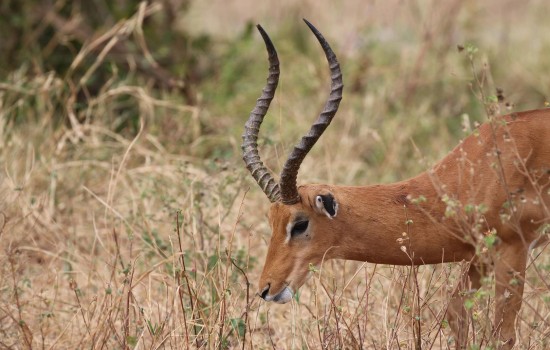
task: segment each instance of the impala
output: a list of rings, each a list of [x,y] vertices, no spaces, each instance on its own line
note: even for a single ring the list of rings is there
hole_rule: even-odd
[[[308,278],[312,265],[319,266],[323,260],[335,258],[395,265],[417,265],[467,261],[469,266],[450,301],[447,312],[451,328],[455,335],[457,348],[464,348],[469,340],[463,290],[480,288],[480,267],[485,263],[477,249],[485,234],[490,231],[496,242],[491,248],[496,285],[494,322],[493,329],[501,348],[510,349],[515,341],[515,321],[521,305],[528,250],[546,240],[544,226],[550,222],[550,145],[550,109],[534,110],[492,117],[429,170],[413,178],[395,183],[356,187],[319,184],[297,185],[297,176],[300,164],[334,117],[342,97],[342,76],[336,56],[320,32],[306,21],[321,45],[330,66],[332,84],[330,94],[323,110],[308,132],[294,148],[285,163],[278,183],[260,159],[257,147],[258,131],[278,85],[279,65],[276,51],[266,32],[258,25],[268,52],[269,74],[266,85],[245,126],[242,149],[246,166],[271,202],[269,217],[272,234],[265,264],[259,282],[259,295],[268,302],[287,303]],[[401,243],[403,231],[407,232],[407,243]]]

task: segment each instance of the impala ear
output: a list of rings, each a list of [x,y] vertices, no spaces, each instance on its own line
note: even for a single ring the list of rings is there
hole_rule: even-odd
[[[326,216],[330,219],[334,218],[337,214],[338,210],[338,204],[333,195],[329,193],[325,195],[317,195],[315,199],[315,206],[318,212]]]

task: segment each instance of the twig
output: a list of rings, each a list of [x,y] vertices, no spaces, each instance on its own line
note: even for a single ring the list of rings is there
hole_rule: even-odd
[[[12,275],[13,283],[14,295],[16,303],[18,314],[18,318],[17,323],[21,331],[23,339],[24,339],[27,349],[32,349],[32,340],[33,338],[32,333],[27,325],[23,319],[22,314],[22,307],[20,302],[18,289],[16,277],[15,265],[13,255],[13,251],[10,250],[8,258],[10,265]]]
[[[199,340],[196,322],[194,322],[195,317],[195,313],[193,299],[193,294],[191,290],[189,279],[187,273],[182,245],[182,240],[180,232],[179,217],[178,218],[179,212],[177,212],[176,215],[177,232],[180,254],[180,260],[182,267],[183,274],[183,278],[185,279],[189,297],[191,310],[191,316],[193,323],[193,327],[195,338],[197,348],[199,348]],[[182,308],[184,315],[184,323],[185,321],[185,312],[183,309],[183,299],[180,293],[180,299],[182,304]],[[185,325],[186,331],[187,335],[187,325]],[[188,337],[186,341],[189,341]]]
[[[235,261],[235,260],[230,257],[229,257],[231,262],[241,273],[245,279],[246,283],[246,306],[244,315],[245,319],[245,325],[244,329],[242,349],[244,350],[245,348],[246,334],[246,326],[248,323],[248,315],[250,302],[249,300],[250,292],[249,294],[250,289],[250,285],[249,280],[246,274],[243,269],[238,266]]]
[[[182,290],[182,285],[180,275],[178,272],[176,275],[178,286],[178,291],[181,308],[184,321],[184,325],[186,344],[186,348],[189,349],[189,336],[186,317],[185,309],[183,301],[184,294]],[[180,232],[179,217],[180,211],[176,211],[176,231],[179,243],[180,255],[180,259],[182,260],[183,272],[185,274],[185,266],[181,243]],[[191,300],[191,294],[190,297]]]

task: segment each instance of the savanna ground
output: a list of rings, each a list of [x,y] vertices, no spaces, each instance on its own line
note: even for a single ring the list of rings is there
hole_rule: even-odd
[[[263,160],[278,174],[291,147],[319,113],[328,89],[328,70],[319,46],[300,18],[306,17],[324,33],[340,59],[344,75],[344,100],[332,125],[302,165],[299,181],[361,185],[405,179],[427,168],[444,155],[479,122],[486,120],[484,105],[498,103],[503,111],[543,108],[550,97],[550,3],[546,1],[348,1],[329,5],[317,2],[195,1],[25,1],[7,0],[0,4],[0,348],[13,349],[299,348],[303,349],[366,348],[372,349],[447,348],[454,346],[445,316],[446,296],[452,291],[462,267],[458,264],[410,268],[337,261],[326,262],[289,305],[265,304],[255,293],[270,234],[266,216],[269,202],[250,177],[240,157],[240,137],[244,123],[268,75],[265,49],[252,24],[261,23],[271,36],[280,54],[282,74],[279,88],[260,135]],[[522,309],[517,326],[517,349],[544,349],[550,347],[550,252],[539,249],[532,252]],[[495,347],[491,332],[494,281],[490,271],[481,289],[466,300],[471,320],[471,349]],[[497,96],[496,86],[504,91],[504,101]],[[486,100],[480,99],[479,88],[486,90]]]

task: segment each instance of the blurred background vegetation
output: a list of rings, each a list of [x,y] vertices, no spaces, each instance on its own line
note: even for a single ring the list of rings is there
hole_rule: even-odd
[[[548,45],[542,33],[548,26],[543,19],[548,15],[544,1],[534,1],[527,4],[515,1],[479,4],[471,1],[456,0],[443,4],[421,1],[407,4],[396,1],[383,4],[375,2],[338,4],[333,12],[329,6],[304,2],[284,1],[277,6],[242,1],[227,3],[216,1],[206,3],[183,0],[146,2],[132,1],[8,1],[0,4],[0,30],[7,34],[1,44],[0,77],[4,83],[17,83],[20,89],[33,88],[37,76],[48,76],[60,80],[50,126],[55,127],[70,121],[69,112],[74,114],[74,122],[83,123],[96,116],[85,112],[91,100],[97,98],[109,86],[126,84],[141,87],[152,97],[200,109],[200,114],[192,122],[189,115],[155,119],[150,127],[166,124],[159,132],[170,132],[178,141],[195,145],[186,152],[201,157],[219,156],[233,160],[238,157],[238,146],[228,143],[229,139],[238,143],[242,125],[258,92],[265,74],[265,54],[254,28],[255,22],[262,22],[274,38],[281,54],[283,72],[279,111],[288,127],[273,134],[274,121],[267,120],[265,133],[267,141],[282,142],[286,150],[300,133],[296,119],[304,119],[307,108],[318,109],[326,83],[327,76],[319,50],[300,20],[305,15],[320,26],[337,50],[345,73],[347,108],[339,119],[358,119],[371,126],[388,124],[392,127],[375,130],[384,142],[394,142],[385,130],[394,131],[397,125],[404,127],[400,137],[408,144],[411,139],[423,147],[431,146],[431,137],[440,131],[455,138],[462,136],[460,117],[465,112],[475,120],[482,119],[482,109],[476,96],[470,92],[471,71],[468,60],[456,51],[456,46],[470,44],[481,48],[477,70],[490,63],[496,86],[503,88],[506,97],[520,109],[539,107],[548,99],[544,72],[548,70]],[[113,132],[134,134],[138,132],[139,110],[127,95],[116,96],[116,110],[110,121]],[[380,165],[387,149],[378,142],[364,146],[363,156],[368,165]],[[27,110],[9,114],[9,122],[26,121],[34,115]],[[408,132],[406,123],[421,126]],[[68,98],[72,103],[71,112],[64,103]],[[217,139],[218,134],[228,135],[232,138]],[[307,122],[314,118],[314,113],[309,112]],[[312,100],[309,96],[318,94],[319,98]]]
[[[496,87],[503,89],[502,112],[542,108],[550,98],[550,3],[544,0],[359,1],[329,2],[283,0],[278,2],[165,0],[75,0],[5,0],[0,3],[0,207],[0,317],[1,346],[70,348],[89,347],[180,347],[192,343],[196,347],[230,347],[255,342],[262,347],[346,347],[356,329],[341,336],[338,321],[319,317],[331,302],[329,297],[315,303],[308,286],[292,308],[277,308],[269,323],[269,308],[252,297],[270,235],[265,214],[269,203],[246,173],[240,155],[240,137],[244,123],[267,77],[266,51],[253,25],[260,22],[271,36],[279,52],[282,73],[279,88],[260,135],[262,157],[277,174],[291,148],[321,110],[330,79],[322,51],[300,18],[307,18],[323,32],[338,56],[344,72],[344,99],[336,119],[301,167],[300,181],[361,185],[400,180],[422,171],[443,156],[486,115],[472,82],[474,73],[482,76],[489,97],[497,96]],[[378,307],[396,270],[388,270],[367,306],[340,299],[343,312],[383,314]],[[374,348],[391,345],[398,339],[364,319]],[[337,271],[349,266],[350,274],[327,277],[335,288],[341,288],[358,265],[336,265]],[[548,308],[543,294],[533,293],[534,308]],[[354,294],[366,288],[366,279],[349,285]],[[179,246],[175,215],[179,215],[184,246]],[[386,304],[399,315],[400,300],[391,300]],[[363,267],[366,276],[379,277],[370,267]],[[238,265],[250,280],[250,296],[243,276]],[[322,332],[310,319],[323,320]],[[169,305],[172,299],[181,301],[181,306]],[[285,321],[294,320],[290,332]]]

